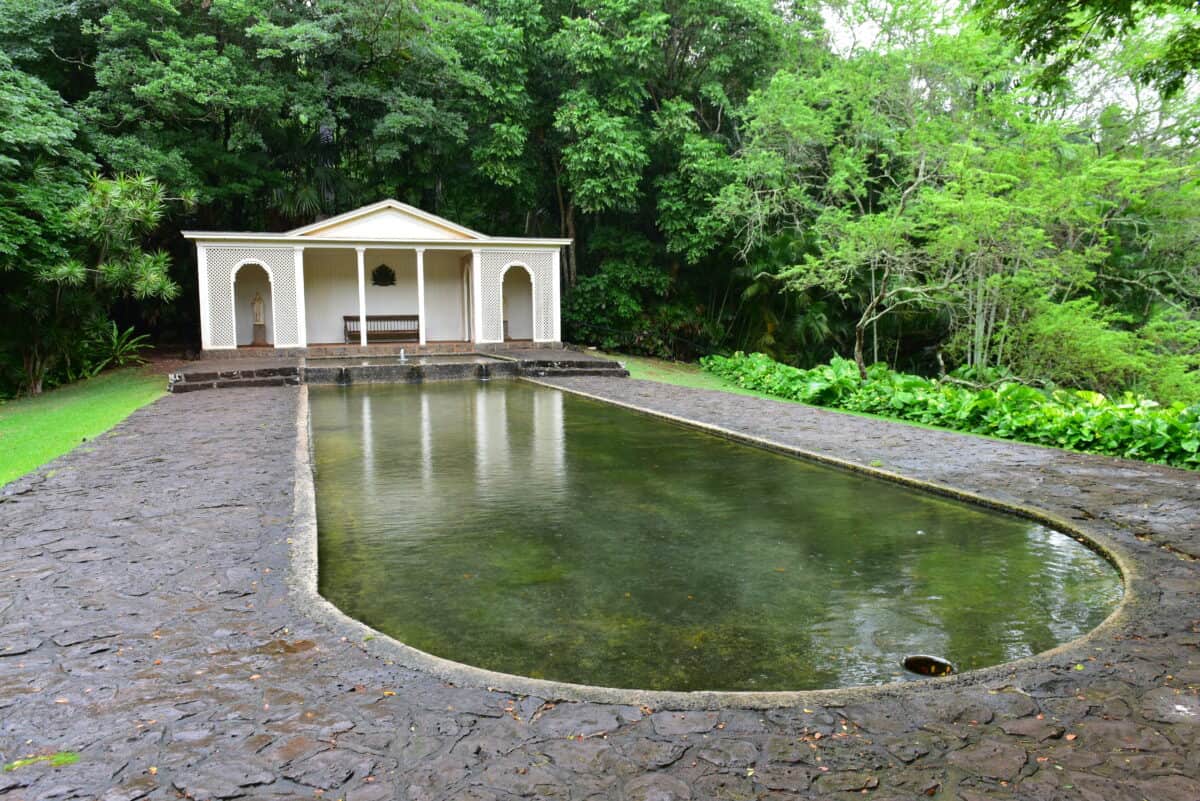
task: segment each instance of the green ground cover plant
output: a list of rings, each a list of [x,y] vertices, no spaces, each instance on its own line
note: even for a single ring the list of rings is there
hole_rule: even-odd
[[[702,359],[702,368],[743,388],[814,405],[865,413],[1018,441],[1153,462],[1200,470],[1200,404],[1173,403],[1167,406],[1130,393],[1111,398],[1096,392],[1066,389],[1041,389],[1005,379],[986,387],[971,386],[953,376],[936,380],[894,371],[879,363],[867,368],[867,378],[862,378],[854,361],[838,358],[808,370],[782,364],[764,355],[739,353],[729,356],[713,356]]]
[[[36,755],[15,760],[4,765],[2,770],[9,772],[34,764],[45,763],[55,767],[61,767],[73,764],[79,761],[79,754],[71,751],[61,751],[49,754]]]
[[[105,373],[37,396],[0,403],[0,486],[34,469],[107,431],[137,409],[165,394],[165,382],[162,374],[135,368],[126,368]]]

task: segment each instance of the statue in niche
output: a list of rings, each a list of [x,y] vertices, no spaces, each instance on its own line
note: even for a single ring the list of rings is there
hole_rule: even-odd
[[[260,294],[257,291],[251,302],[253,321],[253,336],[252,345],[257,346],[263,346],[267,345],[265,333],[265,304]]]
[[[257,291],[251,302],[253,314],[253,321],[255,325],[265,325],[264,310],[264,302],[260,294]]]

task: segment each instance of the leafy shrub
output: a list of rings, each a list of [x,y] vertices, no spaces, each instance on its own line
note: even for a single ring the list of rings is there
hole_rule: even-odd
[[[809,370],[784,365],[764,355],[737,353],[730,357],[712,356],[702,359],[703,368],[744,388],[811,404],[873,414],[1020,441],[1200,470],[1200,403],[1190,405],[1180,402],[1167,406],[1128,393],[1116,398],[1085,390],[1041,390],[1008,380],[991,389],[975,389],[953,381],[927,379],[892,371],[880,363],[869,367],[867,380],[860,379],[854,361],[838,358]]]
[[[1138,332],[1142,348],[1141,357],[1153,368],[1145,383],[1146,393],[1156,397],[1200,403],[1200,319],[1193,319],[1179,310],[1170,309],[1154,315]]]
[[[709,352],[720,327],[704,317],[700,304],[688,302],[686,296],[668,297],[672,288],[671,275],[651,263],[628,259],[611,259],[604,262],[595,274],[581,277],[564,298],[562,315],[565,339],[576,343],[597,345],[602,348],[665,358],[695,358],[698,353]]]
[[[1145,384],[1151,366],[1142,356],[1137,333],[1116,327],[1130,320],[1101,306],[1090,297],[1058,303],[1044,300],[1037,303],[1028,320],[1014,327],[1012,367],[1019,375],[1047,380],[1055,384],[1092,389],[1106,393],[1114,393],[1131,387]]]

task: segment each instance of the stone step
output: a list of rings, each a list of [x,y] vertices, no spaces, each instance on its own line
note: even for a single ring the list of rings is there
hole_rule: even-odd
[[[301,383],[298,371],[293,368],[285,372],[269,370],[208,373],[172,374],[168,381],[168,392],[177,393],[211,389],[245,387],[297,386]]]
[[[205,381],[229,379],[265,378],[283,376],[299,376],[299,366],[291,365],[278,367],[231,370],[208,372],[210,371],[183,373],[179,374],[186,381]]]
[[[619,371],[623,369],[619,362],[596,359],[572,359],[568,360],[522,360],[521,364],[524,369],[585,369],[601,371]]]
[[[277,376],[275,377],[249,378],[228,379],[215,381],[215,388],[267,387],[274,386],[298,386],[300,381],[298,376]]]
[[[610,368],[575,367],[569,368],[523,368],[523,374],[534,377],[561,377],[584,376],[629,377],[629,371],[618,366],[614,369]]]

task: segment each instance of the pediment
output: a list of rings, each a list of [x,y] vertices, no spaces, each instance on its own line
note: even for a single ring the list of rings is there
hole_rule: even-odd
[[[484,235],[437,216],[392,200],[388,200],[294,230],[289,234],[315,238],[352,238],[390,240],[469,240],[486,239]]]

